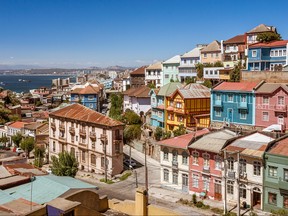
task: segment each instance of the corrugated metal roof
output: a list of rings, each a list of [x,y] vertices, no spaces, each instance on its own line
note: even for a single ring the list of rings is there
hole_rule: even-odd
[[[175,64],[180,63],[180,55],[177,55],[163,62],[163,64]]]
[[[251,91],[257,86],[259,82],[224,82],[216,86],[213,90],[219,90],[236,91]]]
[[[255,27],[246,33],[256,33],[263,32],[267,32],[271,31],[276,32],[276,28],[273,26],[268,26],[264,24],[261,24]]]
[[[177,82],[171,82],[161,87],[158,93],[159,96],[168,96],[172,93],[177,89],[183,87],[183,85],[181,83]]]
[[[219,41],[215,40],[214,41],[210,43],[207,47],[204,47],[201,51],[201,53],[210,52],[218,52],[216,51],[220,52],[221,50],[221,46]]]
[[[288,42],[288,40],[278,40],[280,41],[275,41],[264,43],[265,42],[261,43],[261,42],[250,45],[249,44],[249,48],[267,47],[286,47],[286,46]]]
[[[283,83],[265,83],[263,84],[254,92],[259,93],[271,93],[275,92],[278,88],[283,88],[287,93],[288,91],[288,89],[287,84]]]
[[[16,199],[4,192],[5,191],[0,190],[0,205],[1,205],[8,202],[15,200]]]
[[[200,50],[202,49],[195,47],[197,48],[195,48],[192,50],[182,55],[181,58],[189,58],[196,57],[200,57]]]
[[[272,147],[268,152],[272,154],[287,156],[288,156],[288,137],[285,138],[275,143]]]
[[[145,69],[147,70],[161,70],[162,68],[162,62],[158,62],[154,63],[150,65]]]
[[[48,176],[37,176],[32,183],[32,201],[36,203],[41,204],[48,202],[60,196],[66,192],[70,189],[98,188],[96,186],[89,184],[73,178],[72,177],[62,176],[46,175]],[[4,190],[3,192],[5,193],[13,199],[23,198],[27,200],[31,200],[31,183],[27,183],[19,186]]]
[[[226,129],[220,131],[218,131],[205,135],[201,138],[193,143],[188,147],[190,148],[207,151],[210,152],[219,153],[224,146],[227,141],[228,140],[237,136],[236,133]]]
[[[223,42],[223,44],[232,44],[245,43],[245,35],[237,35]]]
[[[178,89],[179,93],[186,99],[191,98],[205,98],[210,97],[210,89],[205,86],[201,84],[193,83],[191,83],[187,85],[182,89]]]

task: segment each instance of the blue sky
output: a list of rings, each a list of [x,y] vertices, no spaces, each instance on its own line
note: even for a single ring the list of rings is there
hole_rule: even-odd
[[[184,53],[194,48],[197,43],[209,43],[214,40],[225,40],[236,35],[241,34],[262,23],[276,26],[283,39],[288,39],[288,27],[287,23],[288,17],[288,1],[284,0],[276,1],[240,0],[242,1],[220,0],[216,1],[212,0],[134,0],[0,0],[0,64],[14,65],[18,64],[39,65],[47,67],[61,67],[65,68],[74,67],[105,66],[119,65],[126,66],[137,66],[146,65],[158,60],[165,60],[175,55]]]

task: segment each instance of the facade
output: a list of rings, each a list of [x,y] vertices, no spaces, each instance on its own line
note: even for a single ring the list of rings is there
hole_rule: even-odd
[[[159,88],[163,86],[163,79],[162,64],[161,62],[157,62],[153,64],[148,66],[145,70],[145,85],[152,84],[157,88]]]
[[[113,176],[122,172],[123,168],[123,131],[124,127],[123,123],[112,119],[77,103],[65,107],[49,114],[49,158],[56,156],[61,152],[65,151],[72,152],[75,156],[79,164],[79,169],[90,172],[101,173],[105,173],[105,163],[108,176]]]
[[[166,130],[172,131],[182,125],[187,128],[195,128],[199,127],[202,128],[209,127],[210,123],[210,118],[209,114],[210,110],[210,89],[209,89],[203,85],[195,83],[191,83],[180,89],[176,89],[174,93],[166,97],[166,102],[165,106],[166,114],[165,112],[166,126]]]
[[[93,110],[100,112],[101,106],[101,102],[103,93],[102,92],[102,88],[99,86],[97,86],[87,83],[83,86],[79,86],[79,88],[76,88],[71,91],[71,96],[70,100],[72,104],[75,103],[81,103],[82,105],[87,107]]]
[[[180,82],[184,82],[186,78],[195,78],[197,77],[196,64],[200,62],[200,52],[201,48],[199,47],[197,47],[192,50],[184,54],[180,57],[181,61],[180,59],[179,73],[179,78]]]
[[[123,109],[125,112],[128,108],[129,109],[133,111],[139,115],[142,112],[146,113],[151,107],[151,100],[149,95],[150,89],[149,87],[145,86],[140,86],[142,87],[135,88],[131,88],[124,92],[123,93],[124,97],[123,104]]]
[[[247,46],[251,44],[259,42],[257,40],[257,36],[262,33],[269,32],[273,32],[277,33],[277,29],[273,26],[269,26],[264,24],[260,24],[249,31],[245,33],[245,41]]]
[[[28,124],[25,122],[17,121],[10,124],[7,124],[7,137],[9,138],[11,145],[12,143],[11,137],[17,134],[18,133],[22,134],[23,136],[24,134],[24,128],[25,124]]]
[[[222,82],[211,90],[211,126],[215,127],[219,127],[226,126],[232,124],[238,125],[240,127],[251,129],[255,126],[255,96],[254,89],[257,87],[258,83],[254,82],[241,83],[233,82]]]
[[[167,60],[162,63],[163,69],[162,68],[163,74],[163,85],[165,85],[171,81],[171,80],[176,81],[180,80],[179,79],[179,70],[178,68],[180,64],[180,55],[177,55]]]
[[[222,62],[223,60],[222,56],[223,54],[223,47],[221,43],[219,41],[215,40],[216,41],[211,42],[208,46],[203,48],[201,51],[201,62],[202,64],[209,63],[213,64],[214,63],[219,61]]]
[[[227,169],[226,176],[227,181],[226,183],[227,199],[230,204],[237,204],[238,188],[240,195],[240,205],[244,202],[248,205],[254,208],[263,209],[263,177],[264,165],[263,156],[269,142],[275,140],[269,136],[263,134],[258,132],[253,133],[243,137],[239,137],[225,148],[226,154],[226,158],[225,160]],[[223,174],[225,177],[225,170]]]
[[[245,35],[238,35],[236,36],[231,38],[223,42],[224,55],[223,64],[225,68],[232,68],[240,61],[242,65],[243,65],[245,58]]]
[[[265,153],[264,160],[265,158],[264,175],[264,210],[269,212],[272,210],[281,210],[285,209],[287,212],[288,204],[288,166],[287,168],[288,160],[288,139],[287,135],[286,135],[270,143],[269,147]]]
[[[288,55],[287,51],[288,47],[288,40],[285,40],[281,41],[275,41],[267,43],[257,43],[253,44],[248,47],[248,56],[247,67],[248,71],[282,71],[283,67],[288,64]]]
[[[126,91],[127,90],[131,87],[130,78],[130,74],[129,73],[125,74],[122,78],[122,91]]]
[[[220,80],[220,70],[222,70],[225,68],[223,67],[204,67],[203,70],[203,78],[205,79],[216,80]]]
[[[189,159],[190,155],[188,147],[195,139],[200,137],[210,132],[208,129],[204,129],[195,132],[168,139],[161,141],[157,143],[161,148],[160,157],[160,165],[161,167],[160,172],[160,176],[161,185],[164,187],[184,192],[185,193],[189,193],[189,187],[190,183],[189,176]]]
[[[268,130],[269,127],[278,125],[280,131],[286,131],[288,124],[287,108],[288,100],[288,88],[286,84],[276,83],[264,83],[255,90],[256,100],[255,124],[259,128]]]
[[[224,185],[224,179],[222,179],[223,158],[222,149],[227,145],[229,141],[237,136],[233,131],[225,129],[218,131],[209,133],[205,135],[201,138],[196,141],[189,146],[190,157],[189,164],[189,180],[191,180],[189,192],[192,194],[196,193],[195,194],[217,200],[222,200],[224,196],[223,197]]]
[[[151,126],[164,128],[165,126],[165,111],[166,97],[173,93],[175,90],[182,87],[182,84],[178,82],[172,82],[162,86],[159,90],[151,90],[149,94],[151,97],[151,107],[152,111],[151,120],[150,122]]]
[[[130,76],[131,88],[137,88],[141,86],[144,86],[145,84],[145,70],[147,66],[143,66],[139,68],[138,68],[130,73]]]
[[[60,79],[62,78],[58,78],[56,79],[52,79],[52,90],[55,90],[59,91],[57,90],[61,91],[68,87],[69,87],[70,83],[70,78],[66,78]]]

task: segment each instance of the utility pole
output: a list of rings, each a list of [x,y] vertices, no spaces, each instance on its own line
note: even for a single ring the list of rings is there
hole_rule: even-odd
[[[228,213],[227,212],[227,166],[226,162],[227,158],[226,150],[224,148],[224,214]]]
[[[238,150],[237,155],[237,164],[238,162],[237,171],[237,181],[236,179],[237,185],[237,216],[240,216],[240,153]]]

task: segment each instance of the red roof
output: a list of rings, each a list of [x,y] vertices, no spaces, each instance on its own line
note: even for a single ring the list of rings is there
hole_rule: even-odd
[[[275,144],[270,150],[269,153],[274,154],[282,155],[287,156],[288,156],[288,137],[285,138],[281,140],[276,143]]]
[[[245,43],[245,35],[239,35],[235,36],[223,42],[223,44],[234,44],[241,43]]]
[[[279,41],[275,41],[266,43],[261,43],[261,42],[250,45],[249,48],[267,47],[283,47],[287,45],[288,41],[288,40],[283,40]]]
[[[201,136],[210,132],[206,127],[205,129],[204,129],[194,132],[179,136],[157,142],[158,146],[159,145],[170,147],[186,149],[190,145],[194,138]]]
[[[148,97],[149,99],[150,95],[149,97],[149,93],[151,89],[149,87],[145,86],[140,86],[142,87],[135,88],[131,88],[127,90],[124,92],[123,93],[124,95],[128,95],[130,97]]]
[[[9,127],[18,128],[19,129],[24,128],[24,125],[28,123],[24,122],[17,121],[9,125]]]
[[[94,87],[91,85],[89,85],[84,88],[77,88],[70,92],[73,94],[73,93],[80,94],[99,94],[97,93],[101,90],[100,89],[99,87]]]
[[[147,66],[143,66],[139,68],[138,68],[129,74],[132,75],[145,75],[145,70]]]
[[[69,119],[76,120],[84,122],[89,122],[94,123],[99,125],[112,126],[120,126],[125,125],[121,122],[115,120],[99,113],[84,106],[77,103],[65,107],[59,110],[53,112],[49,114],[49,117],[63,117]]]
[[[214,88],[213,90],[223,90],[240,91],[252,91],[258,84],[258,82],[223,82]]]
[[[158,105],[157,108],[160,109],[165,109],[165,107],[162,103],[161,105]]]

